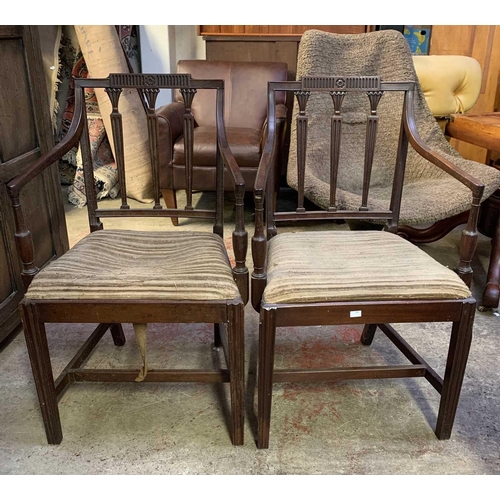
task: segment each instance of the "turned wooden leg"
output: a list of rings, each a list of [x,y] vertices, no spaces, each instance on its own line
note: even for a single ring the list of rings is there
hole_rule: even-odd
[[[126,341],[122,326],[121,324],[113,324],[110,326],[110,330],[113,340],[115,346],[121,346],[125,345]]]
[[[459,321],[453,323],[452,332],[451,336],[440,404],[436,428],[435,432],[438,439],[443,440],[450,438],[460,394],[470,347],[472,338],[472,330],[475,311],[475,300],[472,299],[464,304],[461,317]]]
[[[487,277],[487,283],[483,293],[482,300],[481,309],[498,307],[500,295],[500,216],[497,222],[496,230],[491,242],[492,246],[490,257],[489,267]]]
[[[47,440],[49,444],[59,444],[62,440],[62,432],[54,381],[44,324],[38,321],[36,310],[35,306],[28,303],[22,303],[20,307],[22,316],[24,332],[41,411],[46,433]]]
[[[228,306],[229,319],[228,326],[228,346],[230,377],[231,409],[232,433],[232,441],[233,445],[244,445],[244,304],[232,304]]]
[[[362,345],[371,345],[377,328],[377,324],[367,324],[366,326],[365,324],[360,340]]]
[[[165,201],[167,208],[173,209],[177,209],[176,190],[161,189],[162,195]],[[178,226],[178,217],[171,217],[172,224],[175,226]]]
[[[276,324],[275,310],[271,310],[261,309],[261,316],[259,338],[258,380],[258,432],[257,447],[260,449],[265,449],[269,447],[270,422],[271,413],[274,359]]]

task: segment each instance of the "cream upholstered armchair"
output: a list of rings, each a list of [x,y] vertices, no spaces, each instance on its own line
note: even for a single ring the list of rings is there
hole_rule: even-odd
[[[481,66],[478,61],[471,57],[456,55],[432,55],[428,56],[413,56],[413,62],[424,96],[432,114],[437,119],[444,132],[450,115],[468,112],[476,103],[480,93],[482,78]]]

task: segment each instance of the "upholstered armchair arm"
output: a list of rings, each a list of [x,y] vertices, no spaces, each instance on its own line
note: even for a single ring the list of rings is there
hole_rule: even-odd
[[[10,198],[14,214],[15,228],[15,238],[17,250],[22,264],[22,270],[21,274],[24,286],[27,289],[32,280],[39,270],[34,263],[34,248],[32,236],[26,224],[20,200],[20,192],[25,185],[44,171],[56,161],[73,148],[79,141],[83,128],[84,123],[83,118],[83,110],[81,94],[77,92],[75,98],[75,112],[67,133],[62,141],[60,142],[48,152],[41,156],[33,165],[23,172],[9,181],[6,186],[8,194]]]
[[[284,104],[276,104],[276,121],[277,135],[279,143],[281,144],[283,139],[286,126],[287,110],[287,106]],[[268,127],[268,119],[267,116],[262,127],[261,138],[261,146],[263,150],[267,139]]]
[[[470,288],[472,278],[472,273],[471,262],[477,246],[478,233],[477,229],[480,205],[485,186],[477,179],[464,170],[455,165],[437,152],[430,149],[420,137],[416,124],[413,107],[413,98],[407,98],[405,109],[405,129],[410,143],[417,152],[427,160],[453,177],[470,189],[472,193],[472,201],[467,224],[462,233],[460,248],[460,264],[454,269]]]
[[[171,161],[173,157],[173,147],[176,141],[183,133],[183,116],[185,112],[185,108],[184,103],[178,102],[174,102],[161,107],[156,110],[156,114],[159,118],[160,134],[160,168],[165,168]]]

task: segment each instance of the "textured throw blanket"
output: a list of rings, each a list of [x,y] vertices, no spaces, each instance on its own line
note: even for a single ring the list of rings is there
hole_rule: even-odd
[[[423,140],[433,149],[486,184],[484,199],[492,194],[500,185],[500,172],[488,166],[462,158],[449,144],[428,107],[418,81],[407,42],[399,32],[389,30],[357,35],[338,35],[315,30],[304,32],[299,46],[297,79],[307,75],[355,76],[380,76],[383,81],[416,81],[415,108],[417,126]],[[400,224],[416,225],[432,223],[468,210],[472,199],[470,190],[449,175],[420,156],[409,146],[400,220]],[[357,210],[361,204],[366,124],[369,107],[368,97],[362,92],[346,95],[342,108],[343,119],[337,196],[340,209]],[[333,113],[332,99],[328,94],[311,93],[306,110],[309,120],[305,183],[305,196],[322,208],[327,208],[329,203],[330,141],[330,120]],[[404,95],[400,92],[386,92],[378,105],[379,125],[368,202],[370,209],[389,209]],[[297,190],[297,154],[296,127],[297,105],[294,104],[287,178],[289,185]]]

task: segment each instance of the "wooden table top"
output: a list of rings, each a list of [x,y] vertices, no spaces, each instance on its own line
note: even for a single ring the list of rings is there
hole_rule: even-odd
[[[500,112],[490,112],[492,113],[474,114],[458,114],[452,115],[452,119],[448,124],[446,128],[446,134],[456,139],[461,140],[491,150],[500,151]]]

